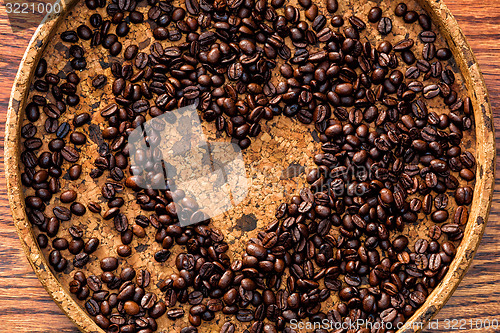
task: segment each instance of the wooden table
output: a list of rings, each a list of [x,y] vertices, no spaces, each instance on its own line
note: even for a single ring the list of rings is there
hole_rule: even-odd
[[[20,243],[12,221],[6,194],[3,164],[3,142],[0,147],[0,227],[0,332],[79,332],[70,321],[54,303],[38,281],[20,247]],[[471,320],[500,320],[500,205],[500,172],[497,172],[497,183],[488,225],[478,252],[468,273],[453,296],[436,318],[439,322],[439,327],[425,330],[427,332],[447,332],[451,330],[445,328],[445,320],[449,319],[466,320],[469,327]],[[488,88],[495,117],[494,121],[499,138],[496,149],[500,149],[500,6],[497,0],[446,0],[447,5],[455,16],[473,49],[478,60]],[[0,12],[0,91],[0,132],[2,142],[4,138],[6,111],[11,88],[20,61],[34,29],[23,30],[14,34],[8,22],[5,7],[1,5]],[[477,332],[496,332],[492,328]],[[472,331],[468,328],[466,332]]]

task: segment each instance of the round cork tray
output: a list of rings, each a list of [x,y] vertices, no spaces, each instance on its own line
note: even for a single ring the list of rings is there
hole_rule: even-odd
[[[419,13],[424,11],[431,16],[435,30],[439,30],[438,45],[448,45],[455,57],[447,64],[455,71],[457,78],[456,88],[461,97],[467,93],[472,101],[474,112],[472,135],[464,136],[463,145],[474,152],[477,160],[474,199],[462,241],[445,277],[436,287],[421,307],[408,321],[405,329],[398,332],[419,332],[421,326],[413,323],[426,323],[440,310],[456,289],[471,263],[485,228],[493,193],[495,162],[495,144],[491,110],[485,85],[475,58],[456,21],[444,3],[438,0],[418,0],[407,5]],[[33,229],[27,219],[24,200],[27,190],[23,189],[20,178],[21,128],[25,120],[24,109],[27,100],[33,93],[30,88],[35,66],[42,55],[47,54],[48,67],[68,73],[67,61],[64,57],[69,49],[60,42],[59,33],[82,23],[86,17],[83,1],[61,0],[62,13],[47,16],[35,33],[22,60],[13,88],[8,110],[5,146],[5,159],[8,193],[12,214],[25,254],[42,284],[57,304],[83,332],[103,332],[82,308],[83,302],[75,300],[67,290],[72,274],[53,273],[47,261],[47,250],[40,250],[36,240],[37,231]],[[242,244],[269,222],[276,207],[300,189],[304,183],[304,170],[313,166],[312,155],[320,149],[320,143],[314,139],[314,128],[285,117],[278,117],[262,125],[262,133],[243,154],[252,183],[249,195],[242,204],[212,221],[215,227],[227,231],[226,239],[230,247],[228,255],[240,256]],[[98,51],[87,55],[88,68],[81,73],[80,96],[83,102],[62,117],[71,120],[75,113],[88,111],[93,114],[92,124],[99,124],[102,120],[98,111],[107,104],[111,94],[109,82],[100,97],[91,93],[91,78],[103,71],[110,75],[109,65],[115,58]],[[145,239],[134,241],[135,253],[125,261],[135,268],[147,268],[159,279],[171,274],[172,259],[160,265],[150,258],[159,245],[154,242],[154,235],[150,229]],[[66,179],[61,179],[62,190],[75,186],[79,193],[79,201],[85,204],[98,196],[99,188],[88,175],[97,144],[90,142],[82,148],[83,178],[71,183]],[[116,232],[96,215],[80,217],[72,222],[86,228],[85,237],[99,236],[102,245],[95,256],[101,257],[116,244]],[[378,4],[394,21],[393,12],[396,2],[343,0],[338,12],[345,16],[354,14],[364,18],[371,7]],[[408,33],[416,40],[417,48],[422,46],[416,35],[416,29],[395,23],[393,33],[385,39],[393,41]],[[414,226],[408,226],[404,232],[412,240],[426,235],[431,222],[426,219]],[[158,320],[160,332],[178,331],[188,322],[184,319],[173,322],[164,316]],[[146,48],[151,37],[151,31],[136,31],[131,30],[138,46]],[[205,324],[206,330],[214,332],[230,317],[221,316],[215,320]],[[215,132],[213,124],[203,124],[209,139],[222,140],[226,138]],[[99,266],[97,257],[86,266],[86,271],[97,272]],[[67,236],[67,226],[61,226],[58,236]],[[428,107],[436,111],[440,106],[438,101]],[[371,38],[380,38],[376,32],[364,31],[373,34]],[[157,281],[151,283],[153,293]],[[132,202],[127,209],[135,209]],[[85,126],[87,134],[93,131]],[[171,259],[177,255],[174,250]],[[151,252],[147,247],[151,243]]]

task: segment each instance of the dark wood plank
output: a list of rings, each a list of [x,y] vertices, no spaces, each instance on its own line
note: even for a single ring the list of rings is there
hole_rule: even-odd
[[[13,34],[8,22],[4,7],[0,6],[0,48],[2,55],[0,59],[0,132],[2,141],[0,159],[0,317],[2,331],[11,332],[79,332],[52,301],[35,276],[23,253],[12,221],[6,196],[3,162],[3,140],[7,104],[12,84],[20,61],[34,29],[23,30]],[[471,268],[453,296],[437,317],[440,322],[439,329],[426,330],[426,332],[450,332],[443,327],[446,319],[462,319],[471,320],[500,319],[500,243],[498,239],[500,235],[500,173],[498,173],[491,214],[486,231]],[[494,119],[498,138],[500,137],[500,42],[500,8],[496,0],[484,0],[475,2],[464,0],[445,0],[447,4],[458,21],[469,41],[480,65],[486,81],[495,115]],[[500,138],[497,143],[497,149],[500,149]],[[480,332],[495,332],[485,329]],[[500,158],[496,165],[500,165]]]

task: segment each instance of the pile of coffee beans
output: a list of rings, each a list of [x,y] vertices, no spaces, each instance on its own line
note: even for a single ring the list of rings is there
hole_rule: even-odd
[[[56,272],[73,272],[69,287],[98,325],[108,332],[150,333],[158,329],[156,320],[164,315],[173,320],[187,316],[191,326],[182,329],[181,333],[198,332],[198,327],[224,313],[247,325],[246,333],[295,332],[288,324],[291,320],[318,322],[322,321],[388,323],[395,327],[412,316],[447,272],[468,219],[468,208],[472,202],[475,164],[474,154],[461,145],[462,137],[473,127],[471,100],[459,96],[450,64],[451,50],[438,47],[429,16],[408,9],[403,2],[394,7],[395,23],[378,7],[371,8],[365,17],[339,15],[337,0],[318,5],[309,0],[299,0],[296,7],[279,0],[188,0],[176,6],[172,1],[86,0],[90,22],[59,36],[68,47],[72,71],[63,78],[49,72],[44,58],[36,66],[33,99],[25,108],[27,121],[21,132],[24,145],[22,183],[29,188],[26,203],[29,221],[39,229],[38,242],[41,248],[50,248],[49,263]],[[148,179],[137,175],[129,161],[128,134],[151,119],[195,102],[204,121],[214,122],[218,132],[225,133],[244,150],[259,136],[262,122],[281,115],[314,126],[322,150],[313,157],[317,166],[305,176],[309,185],[277,208],[275,219],[246,244],[246,253],[241,259],[229,258],[223,233],[210,226],[210,221],[187,227],[179,227],[179,218],[200,220],[203,214],[195,200],[181,190],[156,190],[144,188],[146,181],[165,181],[161,167],[154,159],[159,132],[147,133],[152,152],[135,153],[136,164],[145,165]],[[87,69],[85,54],[97,48],[107,49],[113,60],[110,77],[98,73],[91,82],[96,91],[110,84],[114,102],[98,111],[106,122],[100,126],[98,154],[90,174],[93,179],[106,178],[99,197],[84,206],[76,189],[61,191],[60,178],[66,175],[73,181],[81,178],[80,147],[89,143],[82,128],[93,121],[90,113],[76,114],[71,122],[60,122],[61,115],[80,103],[78,72]],[[84,268],[100,245],[99,238],[85,238],[85,231],[73,224],[69,229],[71,240],[57,236],[61,223],[86,214],[100,215],[104,221],[111,221],[122,239],[115,256],[100,258],[101,275],[87,274],[77,269]],[[170,261],[172,247],[181,246],[183,250],[175,259],[176,273],[161,281],[155,281],[155,272],[130,268],[125,261],[134,251],[130,244],[134,238],[144,238],[148,227],[155,228],[155,241],[162,245],[153,257],[159,263]],[[134,44],[122,48],[132,25],[151,27],[154,40],[146,51]],[[426,215],[433,223],[427,238],[411,239],[401,234],[406,225],[420,223]],[[417,23],[422,31],[413,39],[403,35],[395,44],[385,40],[395,25]],[[133,192],[141,211],[129,222],[123,192]],[[427,102],[437,98],[444,105],[440,113],[428,110]],[[369,41],[363,31],[376,30],[382,40]],[[220,332],[228,333],[236,331],[234,323],[226,322]],[[151,293],[149,286],[153,280],[163,294]],[[50,213],[46,208],[56,196],[60,200]],[[420,53],[416,51],[416,38],[424,44]],[[360,328],[355,332],[374,332],[367,328]],[[332,305],[332,295],[340,300]],[[376,332],[396,332],[393,328]]]

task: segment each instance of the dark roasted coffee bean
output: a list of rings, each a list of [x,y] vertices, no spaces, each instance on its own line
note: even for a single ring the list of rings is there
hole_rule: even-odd
[[[85,206],[82,204],[78,202],[73,202],[70,207],[70,211],[75,215],[78,216],[82,216],[85,214],[86,210]]]
[[[112,271],[117,269],[118,265],[118,260],[115,258],[111,257],[107,257],[100,260],[100,266],[103,271]]]
[[[472,188],[470,186],[466,186],[464,187],[458,187],[455,192],[455,200],[458,205],[467,205],[471,203],[472,202],[473,192]]]
[[[84,40],[90,40],[92,36],[92,31],[88,26],[84,25],[80,25],[77,29],[77,36]]]
[[[220,332],[221,333],[232,333],[236,332],[236,328],[234,324],[230,322],[225,322],[222,326]]]
[[[40,78],[44,76],[46,74],[47,70],[47,63],[45,59],[41,58],[40,58],[35,69],[35,75]]]
[[[92,84],[94,88],[101,88],[105,85],[107,81],[107,77],[105,75],[101,74],[99,74],[92,80]]]
[[[382,17],[379,22],[377,27],[380,34],[386,35],[389,34],[392,30],[392,21],[391,19],[386,17]]]
[[[328,12],[333,14],[334,13],[338,10],[338,4],[337,0],[327,0],[326,4],[326,8]]]
[[[440,60],[447,60],[451,58],[452,56],[451,50],[447,48],[441,48],[436,51],[436,57]]]
[[[122,48],[122,44],[120,42],[116,42],[112,44],[109,49],[109,53],[113,56],[116,56],[121,52]]]
[[[371,8],[368,14],[368,20],[373,23],[375,23],[379,21],[382,17],[382,9],[379,7],[375,7]]]
[[[93,237],[88,240],[85,245],[84,250],[85,253],[90,254],[96,251],[98,247],[100,242],[99,241],[97,238]]]
[[[89,114],[87,113],[83,113],[78,115],[73,118],[73,125],[76,127],[80,127],[89,122],[91,118]]]
[[[147,270],[144,269],[139,271],[136,278],[138,286],[145,288],[149,285],[150,281],[150,274],[148,270]]]
[[[69,221],[71,218],[71,214],[70,210],[65,207],[60,206],[56,206],[53,210],[54,215],[60,220],[63,221]]]
[[[366,28],[366,24],[359,18],[355,16],[351,16],[349,19],[350,24],[355,28],[360,31],[365,29]]]
[[[71,43],[75,43],[78,41],[78,37],[76,32],[74,31],[66,31],[61,34],[61,39],[65,42]]]
[[[417,21],[418,19],[418,13],[414,11],[407,11],[403,18],[406,23],[413,23]]]
[[[426,99],[430,99],[436,97],[440,92],[439,86],[434,84],[430,84],[432,85],[425,86],[423,89],[423,94]]]
[[[60,200],[64,203],[68,203],[72,202],[76,199],[77,195],[76,191],[72,190],[68,190],[66,191],[61,193]]]
[[[238,311],[236,315],[237,320],[241,322],[249,322],[253,320],[254,320],[254,314],[252,310],[248,309],[242,309]]]
[[[434,212],[431,217],[433,221],[437,223],[441,223],[445,222],[448,218],[449,215],[447,211],[445,210],[438,210]]]
[[[61,150],[61,156],[67,161],[73,163],[79,160],[79,154],[77,150],[73,148],[68,146],[64,146]]]
[[[154,256],[155,260],[158,262],[165,262],[170,257],[171,253],[169,250],[161,250],[157,252],[156,252]]]

